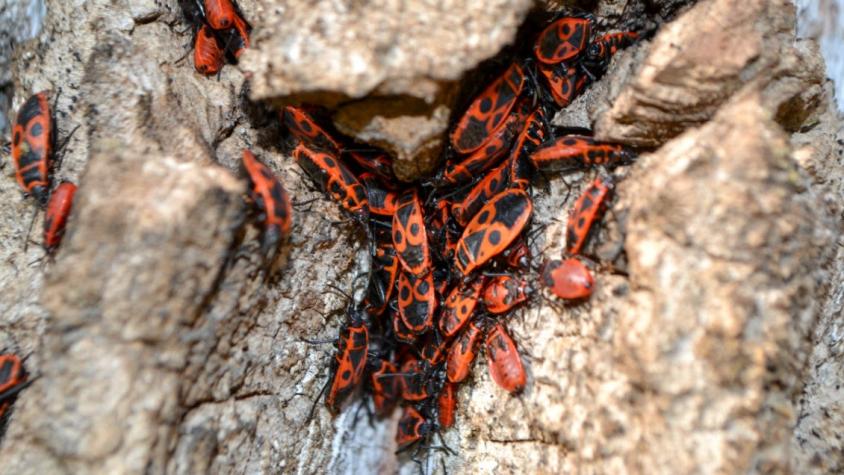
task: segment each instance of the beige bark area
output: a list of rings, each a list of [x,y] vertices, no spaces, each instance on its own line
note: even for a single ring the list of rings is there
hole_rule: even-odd
[[[36,245],[22,252],[33,203],[23,200],[12,178],[0,182],[0,345],[31,356],[26,365],[40,378],[19,397],[0,447],[0,473],[415,473],[417,465],[394,454],[395,418],[371,423],[355,402],[334,418],[319,404],[313,420],[306,417],[326,379],[331,347],[304,343],[302,339],[333,339],[343,321],[344,298],[330,292],[328,283],[350,291],[361,286],[369,264],[362,235],[331,202],[312,190],[283,151],[276,114],[248,97],[285,101],[281,88],[303,79],[320,51],[336,54],[336,28],[353,29],[355,15],[425,20],[391,14],[396,3],[330,3],[334,13],[319,20],[298,3],[240,2],[255,29],[255,48],[244,56],[243,71],[227,65],[219,79],[196,76],[190,58],[180,62],[189,41],[175,1],[48,3],[49,16],[39,41],[18,50],[14,58],[15,108],[33,91],[62,88],[57,110],[61,138],[79,124],[57,176],[80,184],[67,236],[53,263],[29,265],[43,253]],[[599,133],[624,143],[649,145],[635,164],[617,173],[616,198],[589,253],[599,257],[596,295],[586,304],[568,307],[539,298],[508,321],[529,373],[526,393],[512,398],[491,382],[484,357],[477,360],[471,380],[460,387],[457,425],[443,435],[454,456],[420,454],[429,471],[456,473],[826,473],[840,471],[842,406],[841,285],[844,270],[840,244],[842,175],[841,121],[830,110],[816,47],[793,39],[793,6],[733,0],[702,0],[660,28],[655,37],[617,55],[606,77],[554,120],[569,125],[595,125]],[[238,156],[247,145],[275,170],[296,201],[318,200],[296,208],[294,233],[274,276],[264,283],[256,227],[249,218]],[[413,70],[412,77],[427,69],[450,81],[496,51],[515,32],[526,5],[501,2],[488,7],[509,10],[493,38],[456,34],[467,43],[446,45],[473,59],[443,58],[408,25],[406,43],[371,52],[376,83],[404,94],[389,51],[415,51],[431,63]],[[559,255],[564,243],[563,223],[573,200],[595,171],[558,176],[535,188],[538,261]],[[613,19],[626,9],[657,20],[673,17],[680,2],[599,2],[596,9]],[[356,108],[344,102],[337,121],[371,107],[410,131],[399,106],[426,100],[389,102],[376,91]],[[368,94],[351,72],[343,84],[326,83],[314,88],[344,96]],[[422,2],[420,6],[462,17],[466,12]],[[486,20],[479,16],[474,23],[445,25],[471,32]],[[429,117],[422,107],[410,109],[409,117]],[[358,29],[341,38],[367,38]],[[431,38],[452,38],[435,27]]]

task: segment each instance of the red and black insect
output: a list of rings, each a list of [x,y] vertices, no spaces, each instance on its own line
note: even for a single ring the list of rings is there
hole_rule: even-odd
[[[604,143],[596,141],[591,137],[572,135],[566,135],[544,144],[530,155],[530,161],[536,169],[550,171],[563,171],[579,169],[589,166],[598,165],[614,166],[628,163],[635,158],[635,154],[629,149],[621,145]]]
[[[408,189],[399,197],[392,223],[393,243],[404,269],[415,276],[421,277],[430,272],[431,268],[431,260],[427,234],[421,203],[415,189]]]
[[[512,393],[518,393],[524,389],[526,382],[526,374],[519,354],[513,341],[502,324],[497,321],[488,332],[485,341],[490,375],[498,386]]]
[[[48,102],[48,94],[45,90],[30,97],[19,109],[15,123],[12,130],[12,159],[14,166],[17,183],[26,194],[34,197],[42,208],[47,205],[50,189],[50,163],[55,144],[54,122]]]
[[[23,361],[15,354],[0,354],[0,424],[7,414],[16,397],[20,392],[31,384],[32,380],[28,381],[28,376],[23,365]]]
[[[196,71],[203,75],[210,76],[214,75],[220,72],[225,63],[225,52],[217,34],[209,25],[203,24],[196,33],[194,44],[194,63]]]
[[[479,149],[489,141],[497,129],[504,124],[523,89],[527,79],[520,65],[515,62],[510,65],[508,69],[474,100],[457,124],[451,135],[451,145],[457,153],[466,154],[473,152]]]
[[[508,275],[493,277],[487,284],[483,292],[483,302],[486,310],[490,313],[497,314],[501,314],[509,311],[517,305],[528,300],[533,291],[527,280],[518,278]]]
[[[446,429],[454,426],[457,404],[456,391],[457,385],[449,382],[445,382],[437,398],[439,428]]]
[[[405,406],[401,417],[399,421],[396,436],[396,442],[400,451],[405,450],[431,433],[433,429],[432,425],[426,420],[418,410],[411,406]]]
[[[466,227],[457,246],[455,257],[455,265],[462,274],[466,276],[506,249],[520,234],[529,221],[533,211],[533,204],[527,192],[519,189],[511,189],[499,194],[482,208]]]
[[[362,381],[366,366],[369,347],[369,332],[361,315],[357,310],[350,308],[348,313],[351,321],[342,329],[337,341],[337,350],[332,365],[330,385],[325,401],[327,408],[333,413],[337,412],[341,403]]]
[[[445,337],[450,338],[459,332],[467,322],[471,319],[479,299],[485,280],[484,276],[479,276],[472,281],[455,287],[449,294],[445,301],[443,309],[439,321],[439,326],[440,330]]]
[[[538,35],[534,48],[534,54],[541,63],[550,64],[555,64],[575,58],[586,48],[591,36],[591,20],[587,18],[569,17],[564,17],[550,24]]]
[[[601,76],[606,70],[612,58],[620,48],[624,48],[631,45],[640,38],[637,32],[621,32],[615,33],[607,34],[596,39],[589,45],[582,63],[585,71],[595,77]]]
[[[461,382],[468,376],[470,372],[477,353],[477,349],[484,332],[483,326],[476,320],[472,320],[459,336],[451,345],[448,352],[446,362],[446,372],[448,381],[455,383]]]
[[[413,333],[422,334],[432,328],[437,302],[432,273],[428,273],[422,277],[417,277],[403,269],[398,280],[398,305],[401,318],[403,322]]]
[[[371,387],[376,415],[383,416],[389,414],[400,397],[400,391],[399,380],[395,376],[397,369],[394,364],[386,360],[381,359],[376,363],[375,368],[371,373]]]
[[[77,189],[76,185],[70,182],[62,182],[52,193],[46,209],[44,221],[44,241],[43,245],[49,255],[59,246],[63,237],[65,228],[72,206],[74,197]]]
[[[342,147],[322,126],[321,127],[313,116],[303,108],[290,105],[286,106],[281,114],[281,118],[288,131],[296,138],[307,143],[313,148],[319,149],[333,154],[339,157]]]
[[[280,244],[284,242],[290,234],[293,220],[292,205],[288,194],[274,173],[248,150],[243,149],[243,164],[247,174],[249,185],[249,195],[260,213],[259,220],[263,222],[264,226],[262,242],[262,254],[267,255],[274,254]]]
[[[365,223],[369,210],[366,189],[343,163],[338,160],[336,156],[330,153],[312,148],[301,141],[293,150],[293,156],[298,165],[332,198],[346,211]]]
[[[612,177],[599,175],[587,189],[577,199],[567,222],[566,241],[566,252],[572,255],[580,253],[588,237],[594,223],[599,220],[607,204],[607,200],[610,198],[613,187]]]
[[[546,263],[543,267],[541,278],[542,283],[551,293],[564,300],[578,300],[590,297],[594,289],[594,279],[588,268],[579,260],[575,258],[569,258],[561,262],[560,260],[552,260]]]

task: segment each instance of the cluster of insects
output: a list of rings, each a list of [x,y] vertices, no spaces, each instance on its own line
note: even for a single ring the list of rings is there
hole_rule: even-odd
[[[245,21],[236,3],[231,0],[180,0],[179,2],[184,16],[193,29],[194,38],[193,42],[194,60],[194,66],[197,72],[204,75],[211,76],[219,73],[225,64],[235,64],[245,48],[249,47],[249,35],[251,31],[250,25]]]
[[[52,257],[62,240],[77,188],[71,181],[63,181],[53,188],[53,171],[60,166],[60,160],[55,160],[76,129],[74,129],[57,148],[57,130],[54,114],[55,106],[49,105],[49,92],[42,91],[28,98],[19,109],[12,129],[11,158],[17,182],[26,197],[33,197],[36,207],[25,241],[25,249],[29,242],[29,232],[39,210],[44,210],[42,242],[46,257]],[[5,426],[5,421],[16,395],[31,383],[19,357],[13,354],[0,354],[0,427]]]
[[[444,164],[434,177],[418,185],[402,184],[393,176],[391,158],[384,151],[359,145],[333,130],[319,108],[305,105],[285,107],[280,117],[290,137],[293,159],[312,181],[358,224],[368,240],[372,261],[365,297],[357,302],[339,289],[349,300],[345,323],[339,333],[324,393],[326,407],[335,414],[349,395],[359,390],[372,398],[375,415],[385,416],[400,406],[402,413],[395,441],[402,452],[455,424],[458,385],[467,380],[478,353],[486,353],[490,375],[497,385],[514,395],[526,387],[526,374],[517,346],[507,330],[508,315],[545,289],[562,300],[577,302],[590,297],[595,283],[588,266],[578,257],[611,197],[613,182],[609,171],[603,171],[576,201],[567,224],[565,256],[535,267],[531,258],[532,185],[539,174],[601,166],[607,169],[632,161],[634,153],[620,145],[599,142],[587,135],[565,135],[550,125],[548,119],[605,72],[613,53],[639,38],[633,31],[592,37],[592,18],[569,16],[552,21],[536,38],[531,56],[512,61],[471,103],[451,131]],[[271,205],[264,196],[265,217],[274,209],[289,209],[289,203]],[[268,222],[264,242],[276,242],[277,233]]]
[[[611,196],[614,181],[608,169],[634,160],[633,152],[620,145],[598,142],[588,135],[572,135],[551,126],[548,120],[604,74],[615,51],[638,40],[634,31],[593,36],[593,19],[588,16],[567,16],[556,19],[537,35],[530,51],[510,63],[471,102],[450,132],[444,162],[433,178],[418,184],[402,184],[393,173],[391,157],[383,151],[354,143],[331,128],[321,109],[305,105],[285,107],[279,116],[289,136],[293,159],[311,180],[360,226],[368,242],[372,262],[364,299],[350,299],[324,391],[326,407],[335,414],[349,395],[359,390],[372,398],[376,415],[386,416],[399,406],[402,412],[396,439],[400,451],[416,446],[455,424],[458,386],[468,378],[477,355],[485,352],[491,379],[513,395],[524,390],[527,380],[520,353],[506,326],[509,315],[544,290],[565,301],[580,302],[592,295],[595,280],[580,256]],[[49,254],[59,245],[77,187],[66,181],[51,191],[51,172],[56,134],[46,92],[32,97],[21,106],[13,131],[12,156],[18,183],[45,210],[44,245]],[[541,174],[585,169],[596,165],[605,168],[576,201],[567,223],[565,252],[563,256],[535,266],[531,254],[534,181]],[[228,56],[232,62],[249,43],[249,26],[230,0],[180,1],[186,19],[196,27],[195,62],[197,72],[207,75],[218,73]],[[258,213],[262,230],[261,250],[270,264],[292,230],[293,209],[290,197],[275,174],[247,149],[241,158],[249,183],[249,199]],[[12,400],[29,382],[20,360],[15,355],[0,355],[0,413],[6,412]]]

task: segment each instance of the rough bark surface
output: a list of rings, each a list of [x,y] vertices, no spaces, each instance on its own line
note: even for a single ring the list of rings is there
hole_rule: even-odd
[[[335,107],[337,127],[402,155],[398,175],[410,179],[434,166],[460,76],[512,40],[530,2],[484,2],[475,6],[420,3],[407,12],[394,3],[240,1],[256,39],[240,68],[227,66],[218,80],[197,76],[190,59],[179,61],[189,41],[175,0],[49,2],[46,27],[35,41],[18,47],[12,60],[16,108],[34,91],[61,88],[57,114],[60,138],[78,125],[56,177],[75,180],[80,186],[66,238],[54,261],[29,265],[44,253],[35,244],[23,250],[33,209],[10,178],[0,182],[0,346],[30,355],[26,365],[40,378],[19,397],[0,445],[0,473],[415,473],[418,467],[406,456],[395,456],[395,418],[372,422],[353,404],[333,418],[319,404],[312,420],[307,416],[326,379],[330,348],[303,342],[335,337],[346,301],[329,291],[328,283],[352,291],[369,269],[363,236],[335,205],[310,188],[283,151],[277,115],[258,98],[281,102],[315,97]],[[600,259],[597,292],[586,305],[561,306],[539,298],[508,322],[529,370],[528,390],[513,398],[492,383],[482,358],[460,391],[457,425],[443,436],[456,455],[431,454],[427,469],[452,473],[828,473],[841,471],[844,361],[842,326],[844,251],[840,243],[844,178],[844,137],[814,43],[794,40],[794,8],[786,2],[703,0],[582,2],[608,20],[603,29],[621,28],[631,15],[658,28],[656,36],[616,55],[606,77],[555,118],[556,124],[594,126],[601,137],[647,147],[621,180],[603,231],[588,251]],[[256,228],[250,220],[239,163],[243,147],[249,147],[276,171],[297,201],[317,200],[296,209],[293,236],[273,276],[264,282]],[[561,253],[567,209],[594,172],[555,176],[536,190],[536,224],[547,226],[535,246],[538,261]]]

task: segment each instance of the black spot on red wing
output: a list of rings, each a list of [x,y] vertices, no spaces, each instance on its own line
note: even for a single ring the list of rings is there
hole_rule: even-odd
[[[425,278],[418,283],[417,290],[419,294],[423,295],[427,295],[430,289],[428,282]]]
[[[409,230],[411,235],[413,236],[417,236],[419,233],[419,227],[418,223],[413,223],[412,225],[411,223]]]
[[[485,209],[478,216],[478,220],[476,221],[480,224],[486,224],[489,219],[490,211]]]
[[[578,140],[573,138],[567,138],[562,141],[563,144],[567,146],[575,146],[578,142]]]
[[[298,124],[299,128],[304,132],[308,134],[310,134],[313,130],[312,126],[308,120],[303,119],[298,122]]]
[[[579,208],[579,212],[581,212],[589,209],[593,207],[594,202],[593,201],[589,196],[590,195],[585,195],[580,207]]]
[[[492,106],[492,99],[489,97],[484,97],[481,101],[479,105],[479,109],[481,113],[486,114],[491,110]]]
[[[578,220],[577,224],[577,228],[582,228],[585,224],[585,217],[581,216]]]
[[[498,245],[501,240],[501,233],[497,230],[493,230],[489,235],[489,241],[493,246]]]
[[[49,112],[45,109],[42,110],[38,95],[33,95],[23,104],[16,119],[16,123],[21,125],[25,128],[30,121],[36,117],[43,115],[49,115]]]
[[[406,301],[410,298],[410,294],[411,290],[408,286],[405,285],[400,288],[400,300],[402,301]]]
[[[30,131],[31,136],[36,137],[40,136],[43,132],[43,128],[41,124],[39,123],[35,123],[32,127]]]
[[[335,181],[331,181],[329,184],[329,188],[328,191],[332,194],[338,196],[343,196],[345,195],[344,191],[342,187],[339,183]]]
[[[341,374],[341,380],[347,382],[351,380],[352,374],[350,370],[349,369],[345,369]]]
[[[19,131],[14,132],[13,143],[14,146],[18,146],[20,143],[22,136],[21,132]]]
[[[402,232],[398,229],[395,229],[393,235],[393,239],[396,246],[400,246],[403,242],[403,236]]]

